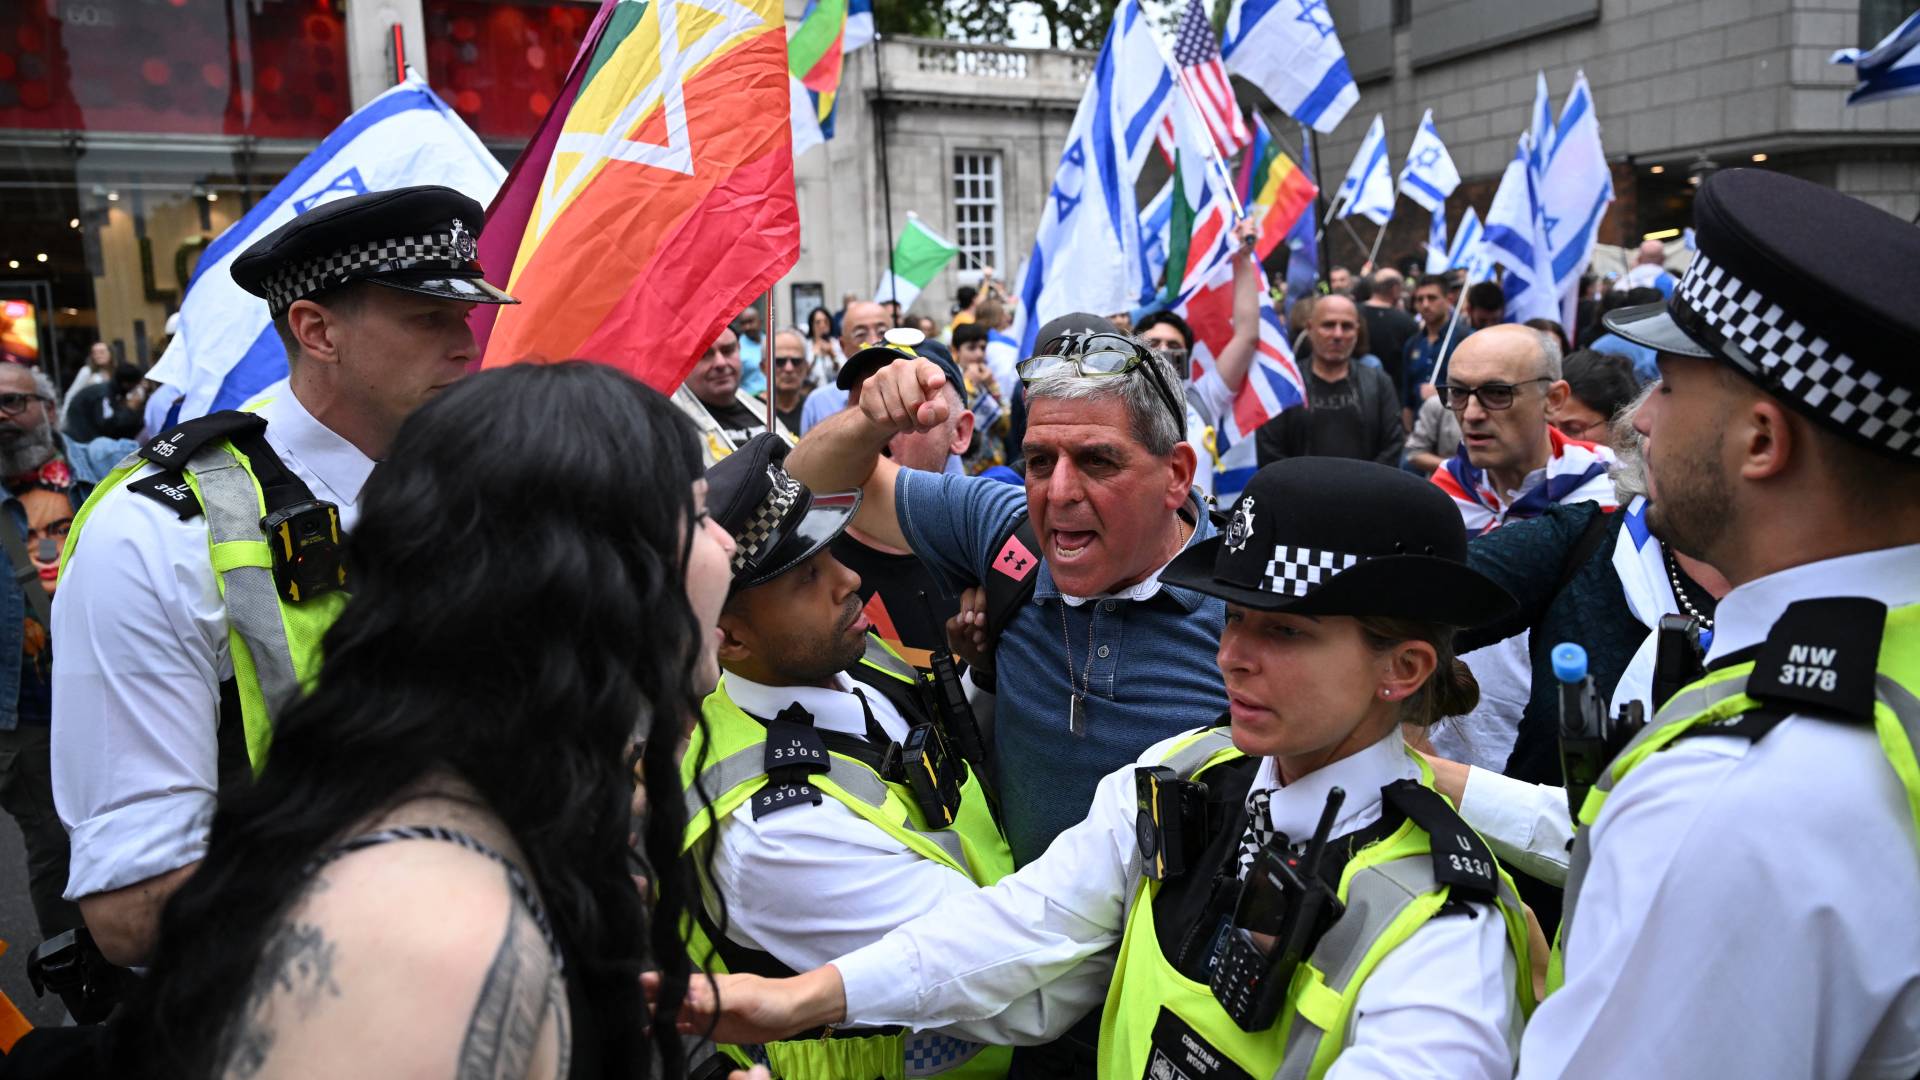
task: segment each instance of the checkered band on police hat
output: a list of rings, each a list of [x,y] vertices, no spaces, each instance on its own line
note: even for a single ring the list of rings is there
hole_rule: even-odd
[[[447,232],[357,244],[323,257],[288,266],[270,275],[261,283],[273,312],[285,312],[295,301],[361,276],[374,267],[380,272],[419,270],[447,270],[470,271],[477,254],[477,241],[458,218]]]
[[[759,557],[770,548],[781,524],[804,492],[803,486],[777,465],[769,465],[770,490],[741,533],[735,538],[736,548],[731,561],[731,569],[737,575],[756,562]]]
[[[1367,560],[1367,556],[1285,545],[1275,545],[1273,558],[1266,565],[1264,591],[1280,595],[1304,597],[1339,573]]]
[[[1694,316],[1703,329],[1720,338],[1751,370],[1820,415],[1885,448],[1920,458],[1920,403],[1909,389],[1889,384],[1722,266],[1698,252],[1676,291],[1676,302]]]

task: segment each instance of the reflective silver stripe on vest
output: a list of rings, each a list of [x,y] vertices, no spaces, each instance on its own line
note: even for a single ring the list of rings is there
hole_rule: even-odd
[[[1163,760],[1162,765],[1172,770],[1182,779],[1189,779],[1211,758],[1219,752],[1233,748],[1231,736],[1223,729],[1212,729],[1175,751]]]
[[[1414,901],[1441,888],[1434,876],[1431,854],[1423,852],[1372,866],[1355,873],[1349,885],[1345,912],[1328,930],[1313,951],[1310,962],[1323,975],[1326,988],[1343,996],[1375,943]],[[1296,1012],[1292,1018],[1283,1059],[1274,1080],[1307,1080],[1323,1031]],[[1517,1008],[1510,1011],[1508,1044],[1517,1053],[1524,1019]],[[1499,898],[1514,911],[1520,910],[1520,899],[1501,880]],[[1353,1041],[1351,1016],[1344,1037],[1349,1047]],[[1517,978],[1531,978],[1530,972],[1517,971]],[[1488,917],[1502,918],[1497,910]]]
[[[298,697],[299,685],[282,617],[279,596],[269,567],[239,566],[222,571],[224,602],[230,626],[248,647],[269,720],[277,719],[280,709]],[[254,479],[227,448],[209,444],[196,451],[186,469],[198,481],[200,499],[213,543],[242,542],[268,542],[261,529],[260,499]]]
[[[1893,712],[1906,734],[1910,744],[1920,753],[1920,698],[1886,674],[1882,673],[1876,677],[1876,698]]]
[[[921,681],[918,670],[901,658],[895,656],[876,638],[870,638],[863,656],[863,661],[911,684],[916,684]]]
[[[707,800],[716,800],[725,793],[766,774],[764,742],[755,742],[699,772],[697,787],[685,791],[683,801],[689,823],[709,809],[702,797],[703,791]],[[853,797],[875,808],[883,807],[890,793],[888,786],[867,767],[841,759],[842,767],[827,774],[834,784]],[[902,821],[901,827],[934,843],[972,878],[974,872],[959,835],[951,830],[919,830],[908,821]]]

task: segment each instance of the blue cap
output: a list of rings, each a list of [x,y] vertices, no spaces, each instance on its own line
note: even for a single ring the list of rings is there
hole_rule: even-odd
[[[1588,668],[1588,657],[1585,649],[1577,643],[1563,642],[1552,649],[1550,655],[1551,666],[1556,678],[1563,683],[1576,683],[1586,677]]]

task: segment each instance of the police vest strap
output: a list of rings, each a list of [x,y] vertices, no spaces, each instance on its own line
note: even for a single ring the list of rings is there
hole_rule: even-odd
[[[878,669],[904,682],[917,685],[921,681],[918,669],[896,654],[877,635],[869,634],[865,651],[862,659],[865,664]]]
[[[1441,795],[1413,780],[1403,779],[1382,788],[1383,800],[1428,834],[1434,879],[1438,884],[1450,887],[1452,899],[1492,901],[1498,893],[1499,883],[1493,855],[1483,839],[1466,824]]]
[[[214,568],[221,578],[223,599],[231,627],[246,644],[254,662],[259,688],[271,719],[277,719],[280,709],[298,696],[300,687],[271,568],[271,553],[261,531],[260,505],[252,477],[233,454],[216,443],[198,448],[188,466],[198,484],[209,527]]]
[[[737,751],[701,770],[696,784],[683,795],[683,804],[689,823],[701,814],[711,812],[711,804],[723,794],[766,775],[765,752],[762,744],[755,744]],[[885,805],[892,791],[877,775],[865,768],[850,768],[831,773],[831,783],[849,796],[877,809]],[[931,841],[963,868],[971,866],[958,833],[948,830],[920,830],[905,821],[902,827]]]
[[[1235,749],[1231,737],[1229,728],[1223,725],[1206,729],[1177,747],[1161,762],[1162,766],[1171,769],[1181,780],[1191,779],[1205,765],[1223,752]]]

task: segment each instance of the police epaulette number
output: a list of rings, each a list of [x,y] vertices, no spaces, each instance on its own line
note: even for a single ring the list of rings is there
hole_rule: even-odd
[[[1751,698],[1793,711],[1811,711],[1870,721],[1873,715],[1875,672],[1888,609],[1884,603],[1869,598],[1841,597],[1804,600],[1790,604],[1773,626],[1756,656],[1746,691]]]
[[[127,490],[151,499],[176,512],[181,520],[188,520],[200,515],[204,510],[197,496],[185,479],[175,473],[157,472],[147,477],[128,483]]]
[[[266,422],[260,415],[234,410],[223,410],[179,425],[158,435],[138,451],[139,456],[170,471],[179,472],[198,449],[209,441],[222,438],[231,439],[244,433],[264,430]]]
[[[1491,850],[1438,793],[1412,780],[1399,780],[1382,788],[1385,800],[1428,834],[1434,874],[1437,883],[1453,887],[1454,895],[1472,899],[1492,900],[1498,893],[1498,872]]]
[[[782,712],[776,719],[768,721],[763,765],[769,780],[753,797],[753,816],[757,819],[766,814],[805,804],[820,804],[822,793],[809,782],[810,775],[831,771],[831,760],[821,735],[811,724],[811,717],[796,705]]]
[[[753,816],[756,820],[764,815],[805,804],[819,805],[823,799],[823,794],[809,783],[791,783],[769,782],[753,796]]]

